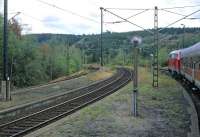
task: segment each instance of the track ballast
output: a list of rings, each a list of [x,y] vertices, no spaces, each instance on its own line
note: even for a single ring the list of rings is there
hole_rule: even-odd
[[[30,132],[45,126],[66,116],[82,108],[111,94],[127,84],[131,79],[131,71],[126,69],[121,68],[118,71],[114,76],[96,85],[95,84],[82,89],[82,91],[88,91],[86,92],[82,92],[83,94],[80,92],[75,95],[71,95],[70,99],[64,100],[64,98],[61,98],[61,100],[57,100],[52,106],[52,104],[48,107],[39,111],[35,112],[31,114],[9,122],[2,125],[0,125],[0,136],[3,137],[15,137],[22,136]]]

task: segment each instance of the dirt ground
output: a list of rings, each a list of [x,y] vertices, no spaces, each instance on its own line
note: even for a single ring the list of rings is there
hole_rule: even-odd
[[[48,126],[34,132],[25,137],[187,137],[188,132],[190,132],[190,113],[187,108],[190,108],[190,106],[185,99],[182,92],[184,90],[176,81],[165,75],[161,75],[159,81],[159,88],[156,89],[151,87],[151,74],[144,69],[140,69],[139,87],[138,102],[138,108],[139,116],[134,118],[131,114],[131,103],[132,87],[132,83],[129,84],[115,93],[109,96],[104,99],[93,104],[75,113]]]
[[[41,99],[56,95],[65,92],[69,92],[70,90],[82,87],[92,83],[93,82],[104,79],[110,77],[113,73],[112,71],[105,69],[100,71],[99,71],[87,74],[87,75],[77,78],[73,79],[50,84],[47,87],[46,85],[34,88],[29,89],[25,89],[16,91],[14,91],[19,93],[12,95],[12,100],[7,102],[0,102],[0,110],[7,109],[11,107],[28,103],[35,101],[41,100]]]

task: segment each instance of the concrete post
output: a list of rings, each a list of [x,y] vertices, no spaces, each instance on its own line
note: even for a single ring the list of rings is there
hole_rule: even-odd
[[[6,101],[6,81],[1,81],[1,94],[3,101]]]
[[[10,80],[7,80],[6,83],[6,91],[7,89],[6,94],[6,101],[10,101],[11,99],[10,85],[11,84]]]
[[[134,73],[133,78],[133,105],[132,103],[133,109],[132,114],[136,117],[138,115],[137,108],[137,101],[138,87],[138,48],[136,47],[137,43],[134,43],[134,71],[133,75]]]

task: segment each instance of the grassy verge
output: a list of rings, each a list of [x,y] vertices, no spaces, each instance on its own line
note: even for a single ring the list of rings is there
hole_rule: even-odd
[[[108,70],[103,70],[101,71],[93,72],[78,78],[69,80],[67,81],[62,81],[58,82],[55,84],[51,84],[47,86],[30,89],[26,89],[24,93],[22,94],[18,94],[12,95],[12,100],[7,102],[1,102],[0,106],[0,110],[6,109],[11,107],[28,103],[35,101],[37,101],[47,97],[53,96],[61,93],[70,91],[70,90],[82,87],[92,83],[93,82],[104,79],[110,77],[113,73],[112,71]]]
[[[187,111],[188,104],[183,97],[182,93],[182,89],[180,85],[176,83],[176,81],[164,75],[160,75],[160,81],[159,88],[152,88],[151,83],[152,82],[151,75],[146,69],[140,68],[139,88],[139,92],[138,101],[139,116],[135,118],[136,117],[131,116],[130,110],[131,106],[132,82],[117,92],[94,104],[87,107],[72,115],[67,117],[51,127],[51,126],[44,128],[37,132],[37,137],[92,137],[96,136],[105,137],[148,137],[186,137],[189,127],[189,115]]]

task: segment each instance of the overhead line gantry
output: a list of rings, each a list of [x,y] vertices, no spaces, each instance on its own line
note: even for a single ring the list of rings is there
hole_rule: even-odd
[[[200,12],[200,10],[197,10],[187,15],[182,14],[172,11],[169,10],[174,9],[189,8],[200,7],[200,5],[191,5],[189,6],[176,7],[172,7],[162,8],[158,9],[158,7],[153,8],[155,9],[149,8],[132,9],[130,8],[106,8],[100,7],[101,11],[104,11],[109,13],[121,19],[122,20],[110,22],[103,22],[102,20],[101,24],[105,23],[109,24],[113,24],[127,22],[143,30],[148,32],[154,36],[154,50],[153,52],[154,56],[152,66],[153,64],[153,81],[152,83],[153,87],[158,87],[158,71],[159,69],[158,56],[159,42],[166,38],[167,37],[161,38],[159,38],[159,32],[180,21],[184,19],[194,19],[192,18],[187,18],[190,16],[198,12]],[[150,30],[146,29],[143,27],[130,21],[129,19],[150,10],[154,10],[154,27],[153,32]],[[183,17],[171,23],[165,27],[160,29],[159,30],[158,23],[158,11],[161,10],[170,13],[175,14]],[[133,15],[126,18],[124,18],[116,14],[112,11],[110,10],[118,10],[137,11],[141,11]],[[104,31],[101,31],[101,39],[102,37],[102,32]],[[103,26],[102,24],[101,26]],[[101,40],[102,42],[102,39]]]

